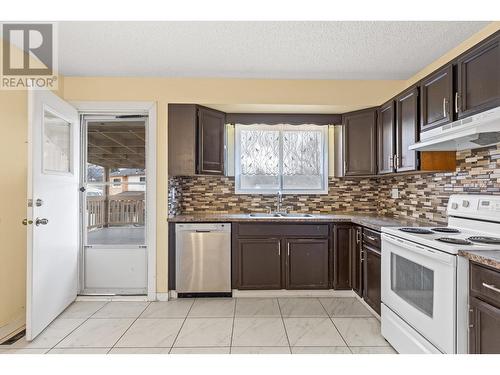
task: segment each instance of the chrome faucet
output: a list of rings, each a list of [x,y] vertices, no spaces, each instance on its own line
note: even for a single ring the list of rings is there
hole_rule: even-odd
[[[279,191],[277,193],[276,211],[278,213],[286,213],[286,210],[283,210],[283,198],[282,193],[283,192]]]

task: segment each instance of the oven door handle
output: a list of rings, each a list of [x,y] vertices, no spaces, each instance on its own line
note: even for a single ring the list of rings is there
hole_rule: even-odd
[[[404,240],[393,236],[386,233],[382,233],[382,239],[392,243],[393,244],[418,253],[422,255],[447,264],[454,264],[456,260],[456,257],[450,254],[437,250],[414,243],[410,241]],[[383,244],[382,246],[382,253],[383,251]]]

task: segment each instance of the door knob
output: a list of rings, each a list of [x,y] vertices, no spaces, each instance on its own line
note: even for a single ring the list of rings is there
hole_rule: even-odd
[[[34,222],[32,220],[24,219],[23,218],[22,224],[26,226],[29,225],[30,225]]]
[[[47,225],[48,223],[48,219],[44,218],[38,218],[35,220],[35,224],[36,226],[43,225]]]

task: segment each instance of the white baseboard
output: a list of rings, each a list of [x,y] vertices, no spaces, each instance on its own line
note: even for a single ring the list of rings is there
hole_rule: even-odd
[[[2,343],[7,340],[14,336],[25,328],[25,315],[21,315],[16,318],[10,322],[0,328],[0,343]]]
[[[178,295],[177,297],[177,292],[173,290],[172,290],[168,292],[169,298],[170,299],[177,299]]]
[[[169,300],[169,292],[165,292],[167,293],[156,293],[156,300],[164,302]]]
[[[145,302],[149,301],[148,297],[146,296],[118,296],[112,295],[114,296],[92,295],[78,295],[75,301],[108,301],[106,302],[113,301],[124,301]]]

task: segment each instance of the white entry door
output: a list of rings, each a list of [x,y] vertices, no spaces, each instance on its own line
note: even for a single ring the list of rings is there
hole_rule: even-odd
[[[29,104],[28,181],[28,207],[27,288],[26,338],[31,341],[45,328],[76,298],[78,282],[79,216],[79,123],[77,110],[50,91],[30,91],[28,99]]]

